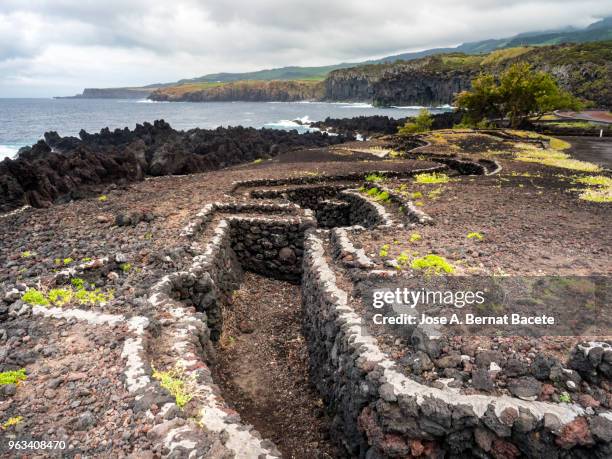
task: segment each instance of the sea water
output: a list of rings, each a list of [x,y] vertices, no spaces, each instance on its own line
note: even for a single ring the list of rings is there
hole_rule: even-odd
[[[147,100],[87,99],[0,99],[0,160],[6,157],[13,157],[20,147],[33,144],[47,131],[56,131],[62,136],[77,136],[81,128],[92,134],[107,126],[111,129],[128,127],[132,129],[139,123],[164,118],[173,128],[183,130],[198,127],[208,129],[224,126],[248,126],[257,128],[294,129],[300,132],[310,131],[309,122],[322,120],[327,117],[338,118],[349,118],[358,116],[385,115],[396,118],[415,115],[421,107],[378,108],[366,103],[284,102],[212,102],[202,103],[180,102],[155,102]],[[430,109],[434,113],[449,110],[449,106]]]

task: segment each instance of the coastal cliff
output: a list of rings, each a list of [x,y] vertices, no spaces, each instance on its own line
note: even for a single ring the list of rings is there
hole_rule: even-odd
[[[224,83],[197,83],[187,84],[158,89],[149,96],[150,100],[162,101],[217,102],[224,101],[281,101],[285,102],[307,100],[321,100],[324,95],[324,87],[322,81],[280,80],[265,81],[248,80]]]
[[[330,73],[325,81],[325,100],[372,102],[376,105],[413,105],[434,106],[452,103],[457,92],[470,88],[472,79],[482,72],[499,74],[516,62],[525,61],[530,63],[535,70],[543,70],[553,75],[564,89],[601,107],[612,107],[612,41],[574,45],[561,45],[546,47],[521,47],[502,50],[483,55],[469,55],[461,53],[443,54],[410,61],[401,61],[391,64],[379,64],[336,70]]]
[[[85,88],[82,93],[74,96],[62,97],[55,97],[58,99],[146,99],[155,88]]]

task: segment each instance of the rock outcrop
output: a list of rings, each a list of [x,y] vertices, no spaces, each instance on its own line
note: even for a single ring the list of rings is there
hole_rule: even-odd
[[[107,128],[94,135],[81,130],[79,137],[61,137],[55,132],[46,133],[45,138],[33,146],[22,148],[14,160],[6,159],[0,163],[0,212],[6,212],[28,204],[34,207],[45,207],[58,202],[66,202],[99,191],[102,185],[121,184],[141,180],[147,175],[155,176],[185,174],[214,170],[263,157],[269,157],[299,147],[316,147],[339,143],[347,139],[343,136],[330,136],[320,133],[299,134],[295,131],[286,131],[237,127],[219,128],[212,130],[194,129],[187,131],[175,131],[166,121],[161,120],[137,126],[134,130],[118,129],[111,131]]]

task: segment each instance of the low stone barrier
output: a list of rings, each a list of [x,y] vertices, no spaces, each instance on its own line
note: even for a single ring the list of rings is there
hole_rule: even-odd
[[[440,389],[423,385],[412,380],[399,371],[392,360],[381,351],[375,339],[366,333],[362,320],[349,304],[347,294],[336,285],[336,277],[325,257],[321,233],[310,231],[306,238],[302,290],[305,319],[304,330],[309,349],[312,380],[335,415],[333,422],[334,431],[352,455],[371,458],[416,456],[425,455],[441,457],[447,454],[454,456],[473,455],[483,457],[517,457],[521,455],[532,457],[609,457],[612,453],[612,413],[589,415],[578,405],[526,401],[506,396],[464,395],[450,388]]]

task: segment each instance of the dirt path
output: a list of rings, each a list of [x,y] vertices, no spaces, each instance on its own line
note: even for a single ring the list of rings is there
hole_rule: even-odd
[[[286,458],[306,459],[321,458],[343,458],[342,451],[333,444],[329,437],[328,428],[330,420],[325,413],[323,402],[309,383],[306,343],[301,333],[301,321],[300,286],[274,280],[247,272],[240,289],[234,293],[234,304],[225,311],[223,335],[218,346],[218,359],[215,369],[215,380],[222,390],[225,400],[237,410],[244,421],[253,424],[263,437],[272,440]]]

